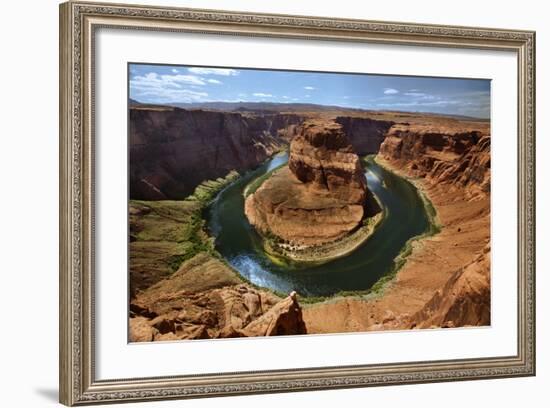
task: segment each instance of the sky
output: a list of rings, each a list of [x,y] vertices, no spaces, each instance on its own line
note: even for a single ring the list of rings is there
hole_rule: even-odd
[[[129,88],[130,98],[142,103],[163,104],[213,102],[239,102],[310,103],[373,110],[392,110],[414,112],[428,112],[490,118],[490,80],[360,74],[328,73],[314,72],[200,67],[165,65],[129,64]]]

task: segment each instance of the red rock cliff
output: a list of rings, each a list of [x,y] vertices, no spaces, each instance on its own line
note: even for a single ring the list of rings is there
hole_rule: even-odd
[[[153,200],[166,199],[182,199],[192,192],[195,187],[203,181],[224,176],[231,170],[243,171],[258,165],[287,143],[284,139],[293,135],[295,125],[301,123],[303,119],[299,115],[285,114],[276,114],[255,116],[236,113],[190,110],[166,107],[132,107],[130,111],[129,125],[130,163],[130,198],[135,199]]]
[[[425,178],[429,183],[447,184],[455,188],[464,189],[468,197],[485,197],[490,190],[490,138],[488,124],[484,123],[480,124],[464,122],[457,124],[452,123],[444,127],[436,128],[428,126],[410,126],[406,124],[395,125],[390,131],[380,147],[379,155],[394,165],[403,169],[411,176]]]
[[[380,148],[379,155],[385,163],[409,176],[421,178],[424,187],[441,216],[442,230],[434,244],[440,252],[447,250],[450,256],[467,260],[460,268],[450,270],[448,265],[437,266],[438,260],[432,260],[433,268],[437,267],[441,274],[449,274],[445,284],[418,310],[409,316],[399,316],[386,323],[375,325],[370,329],[382,329],[478,326],[489,325],[491,321],[490,248],[490,190],[491,168],[489,122],[447,120],[443,125],[426,124],[420,125],[399,124],[392,128]],[[468,234],[468,242],[462,242],[460,236]],[[430,272],[427,265],[423,272]]]
[[[335,123],[320,123],[311,122],[304,124],[300,135],[293,139],[290,148],[289,167],[294,176],[301,182],[306,184],[310,183],[311,188],[326,190],[333,196],[346,201],[351,204],[360,204],[364,203],[366,192],[366,180],[359,159],[341,126]]]
[[[373,154],[378,152],[382,143],[384,140],[388,131],[396,122],[385,120],[377,120],[369,118],[365,118],[349,116],[340,116],[335,119],[337,123],[341,124],[344,132],[347,136],[356,153],[360,155]]]
[[[290,150],[289,165],[277,171],[253,194],[246,198],[245,212],[250,222],[262,233],[275,236],[291,245],[310,246],[331,242],[345,236],[357,227],[365,217],[365,203],[367,195],[366,180],[358,157],[355,153],[340,125],[334,122],[307,122],[301,127],[299,135],[292,140]]]

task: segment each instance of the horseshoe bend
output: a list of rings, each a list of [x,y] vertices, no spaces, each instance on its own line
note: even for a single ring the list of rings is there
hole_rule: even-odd
[[[185,108],[134,103],[130,107],[130,160],[129,251],[130,301],[129,328],[131,341],[152,341],[274,335],[329,333],[444,327],[482,326],[490,324],[490,126],[487,120],[426,113],[355,110],[309,106],[246,104],[235,106]]]
[[[253,193],[245,199],[245,213],[249,221],[263,237],[265,250],[274,256],[285,257],[297,261],[323,262],[350,252],[368,237],[381,217],[382,210],[367,186],[367,181],[359,158],[343,130],[342,125],[332,121],[316,120],[303,123],[290,143],[288,165],[277,170]]]

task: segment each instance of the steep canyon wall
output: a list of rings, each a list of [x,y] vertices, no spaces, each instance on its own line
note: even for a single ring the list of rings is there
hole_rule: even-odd
[[[194,188],[203,181],[224,176],[232,170],[241,171],[255,167],[287,144],[286,140],[292,137],[294,126],[304,120],[299,115],[289,114],[276,114],[255,116],[229,112],[220,112],[163,107],[155,108],[141,108],[135,107],[130,109],[129,128],[130,168],[130,198],[146,200],[182,199],[193,192]]]
[[[318,113],[306,112],[287,113],[229,112],[179,109],[174,107],[133,105],[129,111],[129,122],[130,198],[144,200],[183,199],[192,192],[203,181],[223,177],[232,170],[242,172],[260,164],[275,152],[287,147],[292,139],[297,135],[303,122]],[[377,152],[388,129],[394,124],[390,121],[380,121],[367,118],[339,116],[334,121],[341,124],[356,152],[361,155]]]

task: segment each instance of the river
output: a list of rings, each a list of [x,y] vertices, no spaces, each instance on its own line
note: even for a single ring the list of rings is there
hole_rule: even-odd
[[[209,232],[215,239],[215,247],[228,263],[245,278],[254,284],[288,294],[293,290],[304,296],[329,296],[342,291],[357,291],[368,290],[382,277],[394,269],[394,261],[409,239],[429,231],[431,221],[423,201],[415,187],[411,183],[378,165],[371,158],[366,162],[365,171],[368,187],[378,198],[385,210],[385,216],[369,239],[349,255],[320,265],[297,264],[290,266],[275,263],[263,253],[261,238],[249,223],[244,213],[244,203],[243,190],[252,180],[289,161],[286,153],[275,156],[256,169],[247,173],[221,191],[204,212]]]

